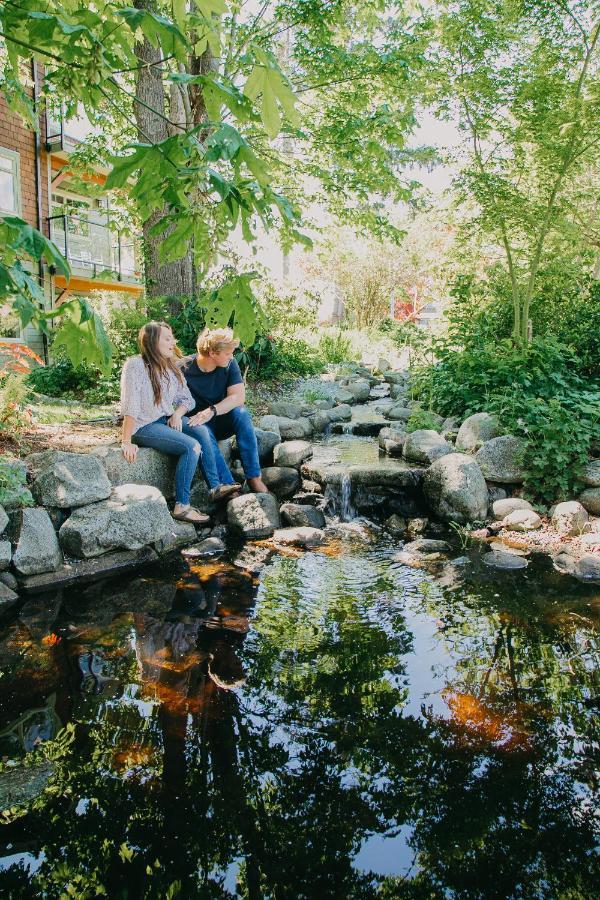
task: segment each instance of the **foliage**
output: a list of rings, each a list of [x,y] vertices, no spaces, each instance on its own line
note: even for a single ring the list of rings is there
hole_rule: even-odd
[[[323,367],[322,359],[316,351],[306,342],[299,338],[276,338],[268,336],[260,336],[250,348],[241,350],[236,355],[242,369],[247,370],[250,380],[284,380],[296,377],[302,377],[315,374],[321,371]]]
[[[33,499],[30,493],[26,488],[26,474],[25,467],[17,462],[12,462],[5,459],[7,458],[0,458],[0,505],[7,505],[10,498],[11,505],[26,506],[34,505]]]
[[[409,433],[422,429],[433,430],[438,430],[438,421],[434,413],[419,406],[414,406],[409,417],[406,424],[406,431]]]
[[[0,431],[12,434],[21,429],[29,419],[25,407],[28,391],[25,374],[17,372],[0,373]]]
[[[567,0],[563,3],[515,3],[510,0],[461,0],[442,4],[437,26],[438,45],[432,52],[429,94],[441,117],[455,119],[469,138],[471,150],[456,185],[469,216],[472,232],[477,230],[493,242],[495,251],[502,253],[511,291],[513,336],[518,340],[527,341],[531,306],[540,270],[555,251],[557,237],[572,232],[574,187],[586,168],[593,169],[598,159],[597,123],[600,110],[596,57],[600,28],[585,0]]]
[[[327,363],[336,364],[347,362],[350,358],[352,354],[351,349],[351,341],[344,333],[342,329],[338,329],[332,333],[324,332],[320,337],[318,346],[319,352]]]

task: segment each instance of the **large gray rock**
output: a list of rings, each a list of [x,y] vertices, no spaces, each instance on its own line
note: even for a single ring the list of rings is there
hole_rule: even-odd
[[[269,414],[261,417],[258,424],[260,429],[264,431],[277,433],[280,437],[279,423],[278,416]]]
[[[386,426],[379,431],[378,441],[380,448],[384,450],[389,456],[401,456],[403,451],[405,441],[407,440],[408,434],[401,426]]]
[[[322,511],[310,505],[289,502],[281,505],[280,513],[283,523],[290,526],[303,526],[321,529],[325,527],[325,517]]]
[[[338,404],[346,405],[354,402],[354,396],[349,391],[342,387],[337,387],[334,393],[334,397]]]
[[[297,491],[300,485],[300,476],[298,470],[288,466],[265,467],[262,471],[263,480],[268,489],[280,499],[292,497]]]
[[[426,472],[424,478],[424,489],[427,500],[436,516],[446,521],[455,521],[460,524],[484,520],[487,514],[488,500],[488,492],[485,480],[477,463],[470,457],[463,454],[450,453],[435,461]]]
[[[272,461],[274,450],[281,442],[281,438],[278,431],[267,431],[255,428],[255,433],[257,441],[259,459],[261,463],[270,462]]]
[[[519,509],[508,514],[501,522],[503,528],[519,532],[525,532],[537,529],[541,527],[542,523],[541,517],[533,510]]]
[[[527,568],[528,562],[520,556],[506,552],[500,551],[492,551],[485,554],[482,561],[489,567],[504,570],[509,570],[513,571],[520,570]]]
[[[12,553],[12,549],[10,541],[6,540],[0,540],[0,571],[6,570],[9,566],[11,561]]]
[[[273,495],[268,493],[246,494],[231,500],[227,507],[227,518],[230,528],[239,533],[248,540],[255,540],[270,537],[281,524],[277,501]]]
[[[573,573],[577,579],[583,582],[600,583],[600,554],[594,553],[585,553],[576,563],[575,568]]]
[[[578,500],[588,513],[595,516],[600,516],[600,487],[593,487],[585,490],[579,495]]]
[[[290,419],[298,419],[302,414],[300,405],[289,401],[279,400],[281,401],[274,401],[268,404],[268,410],[270,415],[280,418],[282,417]]]
[[[109,499],[74,510],[70,517],[61,527],[59,533],[60,542],[66,553],[78,558],[89,558],[118,549],[133,550],[168,539],[172,531],[173,523],[164,497],[157,488],[149,485],[125,484],[114,488]]]
[[[0,615],[9,611],[19,600],[18,594],[13,589],[2,582],[0,582]]]
[[[2,506],[0,506],[0,534],[2,534],[9,522],[9,518]]]
[[[600,458],[589,462],[585,468],[582,477],[582,482],[589,487],[600,487]]]
[[[532,505],[526,500],[519,498],[507,498],[503,499],[500,499],[493,502],[493,515],[495,520],[502,520],[508,515],[518,510],[533,510]]]
[[[439,433],[433,430],[423,429],[419,429],[409,434],[404,442],[403,455],[408,460],[428,465],[439,459],[445,455],[453,453],[453,447],[441,437]]]
[[[337,406],[327,412],[330,423],[345,421],[350,421],[352,417],[352,410],[350,406],[344,403]]]
[[[390,398],[395,401],[400,400],[407,397],[408,392],[408,387],[404,384],[390,384]]]
[[[456,439],[456,449],[465,452],[472,452],[478,449],[484,443],[499,435],[498,420],[490,414],[483,412],[469,416],[460,426]]]
[[[65,452],[54,449],[29,455],[27,461],[34,478],[32,493],[40,505],[64,509],[78,507],[103,500],[110,496],[111,484],[100,460],[96,455]]]
[[[170,532],[166,537],[156,541],[155,546],[158,553],[163,555],[169,553],[178,548],[183,546],[187,546],[197,541],[197,535],[195,526],[191,523],[188,523],[172,519]]]
[[[311,416],[311,420],[313,428],[313,433],[316,435],[323,434],[329,427],[331,423],[330,413],[334,411],[332,410],[319,410]]]
[[[346,386],[346,390],[352,397],[355,402],[363,402],[369,399],[370,396],[371,386],[368,380],[364,379],[358,379],[350,382]]]
[[[305,417],[301,417],[297,419],[293,419],[285,417],[278,417],[278,423],[282,441],[303,439],[309,437],[312,433],[313,429],[311,421]]]
[[[278,444],[274,451],[273,457],[276,466],[282,466],[299,468],[303,461],[311,457],[313,453],[313,446],[308,442],[299,440],[297,441],[289,441]]]
[[[382,373],[383,378],[386,382],[390,384],[405,385],[408,379],[408,373],[404,371],[388,371]]]
[[[16,544],[12,560],[13,565],[17,572],[24,575],[31,575],[51,571],[56,571],[62,564],[62,555],[56,533],[51,520],[46,510],[42,508],[27,508],[16,513],[13,523],[13,532]]]
[[[577,501],[566,502],[558,503],[554,508],[551,521],[554,527],[565,536],[576,536],[582,534],[589,521],[589,515],[583,506]]]
[[[523,483],[525,476],[523,465],[523,444],[520,439],[512,435],[502,435],[485,442],[475,455],[475,459],[486,479],[497,483],[518,484]]]
[[[400,403],[391,407],[386,414],[388,418],[394,421],[400,421],[407,422],[412,413],[412,410],[404,405],[404,403]]]

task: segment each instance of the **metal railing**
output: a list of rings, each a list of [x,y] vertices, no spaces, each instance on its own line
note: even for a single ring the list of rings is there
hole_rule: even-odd
[[[102,273],[107,280],[128,281],[138,282],[142,277],[137,264],[135,241],[131,238],[109,228],[108,223],[99,216],[78,216],[66,214],[60,214],[49,217],[50,238],[62,252],[75,273],[83,271],[95,278]]]
[[[92,124],[82,110],[79,115],[67,121],[62,113],[46,112],[46,151],[67,150],[74,148],[79,143],[87,138],[91,134],[99,133],[98,127]]]

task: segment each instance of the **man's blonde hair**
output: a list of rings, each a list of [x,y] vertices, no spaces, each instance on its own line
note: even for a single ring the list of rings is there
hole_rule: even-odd
[[[228,328],[218,328],[212,329],[206,328],[199,334],[196,345],[198,353],[202,355],[207,355],[212,352],[219,352],[224,349],[229,348],[236,349],[239,345],[239,340],[234,337],[232,329]]]

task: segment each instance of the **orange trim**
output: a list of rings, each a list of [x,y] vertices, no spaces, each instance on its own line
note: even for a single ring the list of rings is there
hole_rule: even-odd
[[[142,285],[130,284],[122,282],[113,282],[88,278],[72,277],[68,283],[63,276],[55,276],[54,281],[56,287],[62,290],[68,289],[69,292],[90,292],[96,290],[105,290],[115,292],[123,292],[140,295],[144,289]]]
[[[106,181],[106,175],[97,173],[87,173],[83,174],[75,173],[67,169],[62,173],[62,177],[79,177],[86,181],[90,181],[103,186]],[[54,156],[51,156],[50,162],[52,170],[57,171],[65,167],[65,161]]]

